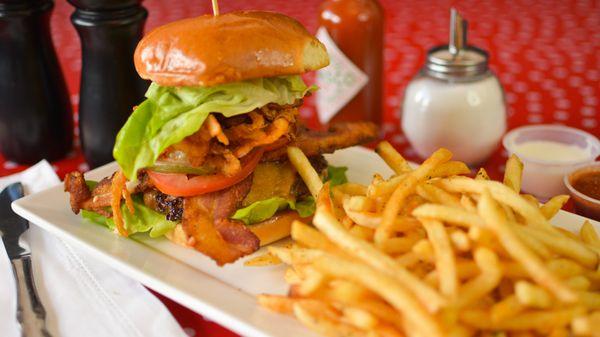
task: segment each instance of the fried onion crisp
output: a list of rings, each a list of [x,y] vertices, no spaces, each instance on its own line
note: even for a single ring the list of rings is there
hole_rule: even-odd
[[[290,106],[285,107],[271,106],[251,111],[245,117],[237,116],[226,118],[212,113],[199,130],[178,143],[173,145],[162,154],[160,160],[197,167],[203,166],[226,175],[233,175],[241,169],[240,160],[254,149],[258,147],[272,144],[284,138],[292,138],[295,128],[296,119],[298,112],[296,107]]]

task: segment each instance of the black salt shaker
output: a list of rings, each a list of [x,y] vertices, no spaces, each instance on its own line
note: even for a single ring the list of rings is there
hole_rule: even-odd
[[[60,70],[50,34],[50,16],[54,3],[50,0],[0,0],[0,149],[5,158],[24,164],[31,164],[43,159],[53,160],[65,156],[72,147],[73,131],[72,110],[63,76]]]
[[[90,167],[96,167],[113,160],[112,152],[116,135],[131,113],[134,106],[141,102],[148,84],[137,75],[133,61],[134,50],[143,33],[143,28],[147,15],[146,9],[140,5],[141,0],[68,0],[76,9],[71,19],[80,37],[82,48],[82,66],[79,111],[79,119],[80,137],[85,158]]]

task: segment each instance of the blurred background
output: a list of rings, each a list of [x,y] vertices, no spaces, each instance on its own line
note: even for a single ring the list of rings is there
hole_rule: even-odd
[[[508,108],[508,129],[525,124],[560,123],[582,129],[595,135],[600,135],[600,116],[598,112],[600,102],[600,1],[576,1],[402,1],[380,0],[385,12],[384,87],[384,104],[383,129],[385,136],[409,158],[416,159],[414,152],[400,131],[399,114],[404,89],[423,64],[427,50],[433,46],[448,43],[449,8],[456,7],[469,22],[469,43],[490,51],[490,65],[504,86]],[[57,1],[51,20],[52,35],[67,84],[77,123],[78,96],[81,62],[79,38],[69,19],[74,8],[65,1]],[[265,0],[220,1],[221,12],[243,9],[257,9],[279,11],[300,20],[312,34],[317,30],[320,0],[289,1]],[[179,0],[175,1],[147,0],[142,3],[149,11],[145,32],[165,23],[211,12],[210,1]],[[309,99],[302,109],[302,115],[312,127],[318,123],[313,101]],[[59,165],[60,171],[69,170],[78,165],[85,167],[80,157],[73,154]],[[492,172],[499,171],[505,159],[501,150],[486,165]],[[15,163],[4,163],[5,169],[12,170]]]

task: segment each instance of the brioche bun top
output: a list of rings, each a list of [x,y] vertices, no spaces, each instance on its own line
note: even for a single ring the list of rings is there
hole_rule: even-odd
[[[296,20],[279,13],[260,11],[237,11],[216,16],[208,15],[177,21],[154,29],[140,41],[135,51],[134,58],[135,67],[140,76],[163,86],[209,86],[255,78],[300,74],[322,68],[330,63],[325,47]]]

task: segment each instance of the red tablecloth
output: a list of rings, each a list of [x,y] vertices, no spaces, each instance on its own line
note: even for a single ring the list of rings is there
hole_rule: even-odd
[[[386,13],[384,132],[386,137],[409,159],[419,160],[399,129],[399,111],[404,87],[421,66],[428,48],[447,42],[449,14],[449,6],[455,6],[470,23],[469,41],[491,53],[490,63],[504,87],[509,108],[508,123],[510,128],[525,124],[558,123],[576,127],[600,137],[600,1],[494,1],[403,1],[381,0]],[[65,1],[58,1],[52,17],[52,31],[75,111],[78,106],[79,75],[81,63],[79,40],[68,18],[74,9]],[[312,32],[316,31],[319,0],[290,1],[284,0],[250,0],[246,1],[220,0],[221,12],[239,9],[259,9],[279,11],[299,19]],[[167,22],[211,12],[209,0],[145,0],[144,5],[149,11],[147,30]],[[158,294],[190,336],[234,336],[236,335]],[[88,168],[76,148],[69,157],[53,163],[60,176],[74,169],[84,170]],[[492,176],[499,178],[507,154],[499,148],[494,156],[485,165]],[[300,112],[311,124],[317,123],[313,102],[309,99]],[[25,168],[0,158],[0,175],[6,175]]]

